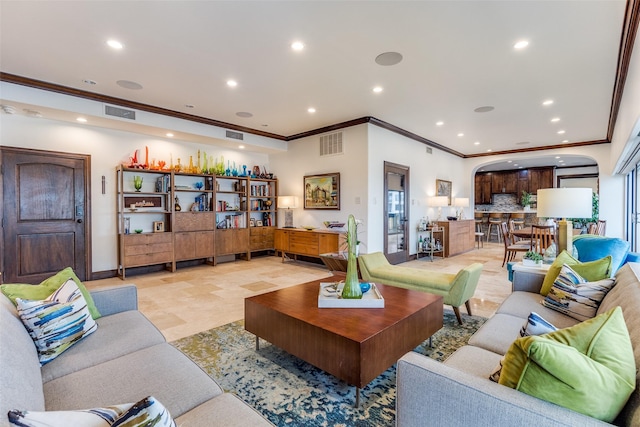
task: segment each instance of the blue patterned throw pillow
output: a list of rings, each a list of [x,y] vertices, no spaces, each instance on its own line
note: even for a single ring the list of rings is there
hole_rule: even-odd
[[[8,416],[10,423],[15,426],[26,427],[67,427],[71,426],[94,427],[138,426],[153,427],[177,427],[167,409],[157,400],[152,395],[132,404],[116,405],[104,408],[96,408],[85,410],[63,411],[21,411],[15,410],[9,411]]]
[[[537,335],[541,335],[550,332],[556,331],[558,329],[556,327],[547,321],[538,314],[534,312],[531,312],[527,320],[521,329],[520,333],[521,337]]]
[[[595,317],[598,307],[608,292],[612,289],[615,284],[615,279],[605,279],[594,282],[589,282],[583,278],[570,267],[566,264],[562,266],[561,271],[548,294],[542,302],[544,306],[562,313],[578,320],[583,321]]]
[[[41,365],[48,363],[78,341],[92,333],[97,329],[97,325],[89,313],[86,301],[74,280],[69,279],[57,290],[46,299],[42,301],[27,300],[19,298],[16,299],[18,313],[24,325],[35,343]]]

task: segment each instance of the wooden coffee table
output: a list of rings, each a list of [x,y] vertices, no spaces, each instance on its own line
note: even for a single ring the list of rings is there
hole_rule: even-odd
[[[245,329],[256,335],[256,350],[259,350],[259,337],[274,345],[356,387],[356,406],[359,406],[360,390],[392,365],[403,355],[413,349],[443,327],[443,300],[441,296],[379,284],[378,288],[385,299],[385,307],[372,309],[350,308],[318,308],[319,282],[340,281],[345,276],[337,275],[331,278],[327,278],[251,297],[245,299]]]

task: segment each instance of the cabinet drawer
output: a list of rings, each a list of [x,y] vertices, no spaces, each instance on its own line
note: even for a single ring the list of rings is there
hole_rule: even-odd
[[[125,246],[134,245],[156,244],[163,243],[172,243],[172,233],[147,233],[145,234],[130,234],[124,236],[124,242]]]
[[[132,255],[149,254],[156,253],[171,252],[173,247],[172,243],[167,243],[151,244],[129,245],[125,245],[124,252],[126,256]]]
[[[124,262],[125,267],[140,266],[145,265],[156,264],[161,263],[172,262],[173,254],[172,252],[161,252],[159,253],[146,254],[138,255],[133,255],[129,256],[125,255]]]

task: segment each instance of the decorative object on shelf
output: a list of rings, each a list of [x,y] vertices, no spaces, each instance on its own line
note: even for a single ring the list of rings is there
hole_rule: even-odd
[[[454,206],[459,209],[456,209],[456,215],[457,219],[465,219],[464,208],[469,207],[469,198],[464,198],[456,197],[454,200]]]
[[[164,221],[154,221],[153,224],[153,231],[156,232],[164,232],[165,230]]]
[[[133,179],[134,187],[136,192],[140,192],[142,187],[143,181],[143,177],[137,175],[133,177]]]
[[[141,234],[143,230],[141,229],[135,229],[134,231],[136,232],[134,233]]]
[[[371,288],[371,283],[367,282],[362,282],[359,284],[362,292],[364,294],[370,290]]]
[[[357,227],[355,217],[350,213],[347,223],[347,239],[348,251],[347,272],[345,280],[345,284],[342,293],[342,298],[347,299],[361,299],[363,294],[359,282],[357,270],[357,259],[356,255],[357,237]]]
[[[174,210],[178,212],[181,211],[180,201],[179,200],[178,196],[175,197]]]
[[[447,204],[443,206],[450,206],[451,204],[452,185],[451,181],[436,179],[436,196],[447,196]]]
[[[328,174],[304,176],[304,209],[327,209],[340,210],[340,173],[330,173]]]
[[[433,196],[429,198],[428,202],[429,206],[438,208],[438,212],[437,221],[443,220],[442,219],[442,211],[441,207],[448,206],[448,198],[445,196]]]
[[[521,199],[521,203],[525,211],[529,211],[530,210],[531,198],[531,194],[526,191],[522,191]]]
[[[542,265],[543,257],[542,255],[534,251],[528,251],[524,254],[523,259],[523,265],[530,266],[540,266]]]
[[[241,176],[246,177],[247,175],[247,166],[245,165],[241,166],[243,167],[243,171]]]
[[[569,253],[573,253],[573,227],[571,221],[566,218],[590,218],[592,215],[592,188],[549,188],[545,189],[539,189],[537,195],[537,217],[562,218],[558,223],[558,247],[557,252],[560,253],[565,249]]]
[[[293,212],[291,209],[297,207],[297,197],[293,196],[278,196],[278,201],[277,206],[281,209],[285,209],[285,223],[284,228],[294,228],[293,223]]]
[[[316,229],[316,227],[310,226],[302,226],[300,227],[308,231],[312,231],[312,230]]]
[[[256,225],[255,220],[254,218],[250,218],[250,227],[255,227]]]
[[[130,234],[130,219],[129,217],[125,217],[124,220],[124,234]]]
[[[204,184],[204,183],[199,181],[195,183],[194,182],[194,186],[197,190],[201,190],[203,188]]]

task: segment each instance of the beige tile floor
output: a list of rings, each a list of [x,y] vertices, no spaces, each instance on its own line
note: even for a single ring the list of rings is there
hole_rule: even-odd
[[[282,262],[280,257],[272,256],[253,257],[251,261],[238,261],[218,264],[214,267],[207,265],[177,269],[176,273],[162,272],[127,277],[126,281],[116,278],[85,282],[89,289],[132,283],[138,287],[139,308],[162,332],[167,340],[171,341],[241,319],[244,313],[244,298],[266,292],[330,276],[330,272],[323,266],[305,262],[292,261]],[[504,250],[504,244],[485,242],[484,247],[446,259],[434,258],[433,263],[427,258],[407,262],[402,265],[453,273],[473,262],[484,263],[481,279],[471,304],[473,314],[487,317],[492,315],[498,306],[510,292],[510,283],[507,278],[506,268],[501,267]],[[462,308],[461,313],[467,312]]]

